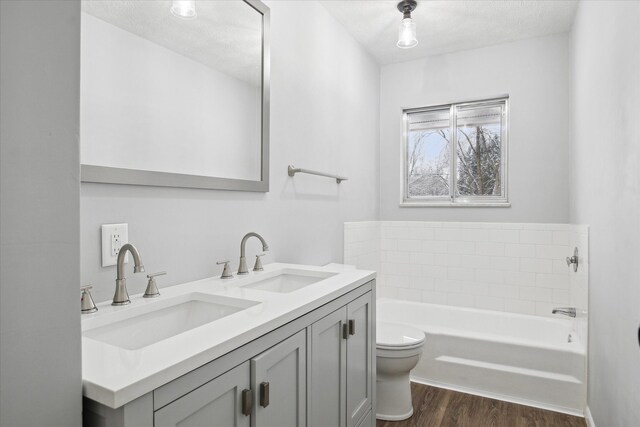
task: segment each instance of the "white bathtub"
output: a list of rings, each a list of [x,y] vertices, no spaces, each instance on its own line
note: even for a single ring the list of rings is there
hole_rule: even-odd
[[[422,383],[581,416],[586,404],[586,350],[572,329],[573,322],[569,320],[500,312],[403,301],[383,298],[377,300],[377,320],[408,324],[424,330],[426,335],[422,358],[417,366],[411,373],[411,380]]]

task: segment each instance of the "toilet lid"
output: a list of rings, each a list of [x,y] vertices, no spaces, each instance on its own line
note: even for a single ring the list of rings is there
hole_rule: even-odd
[[[425,333],[418,329],[407,325],[382,322],[378,322],[376,325],[376,343],[378,347],[411,347],[419,345],[423,343],[425,339]]]

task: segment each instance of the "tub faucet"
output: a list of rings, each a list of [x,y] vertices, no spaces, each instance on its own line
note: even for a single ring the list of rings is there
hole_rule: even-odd
[[[131,252],[134,260],[134,273],[139,273],[145,271],[137,249],[131,244],[127,243],[120,248],[117,259],[117,269],[116,288],[112,304],[116,306],[125,305],[130,303],[130,301],[126,286],[126,280],[124,274],[124,264],[125,256],[127,251]]]
[[[562,314],[571,317],[575,318],[576,316],[576,308],[572,307],[565,307],[561,308],[555,308],[552,310],[552,314]]]
[[[264,238],[258,234],[254,232],[248,232],[243,238],[241,242],[241,249],[239,266],[237,274],[240,275],[248,274],[248,270],[246,262],[245,252],[245,248],[246,242],[250,237],[257,237],[261,242],[263,247],[263,251],[268,251],[269,249],[268,245]]]

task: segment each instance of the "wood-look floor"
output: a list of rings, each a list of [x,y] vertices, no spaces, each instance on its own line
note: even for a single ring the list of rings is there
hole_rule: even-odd
[[[463,393],[419,384],[411,383],[414,413],[410,419],[397,422],[377,420],[377,427],[587,427],[584,418],[554,412]]]

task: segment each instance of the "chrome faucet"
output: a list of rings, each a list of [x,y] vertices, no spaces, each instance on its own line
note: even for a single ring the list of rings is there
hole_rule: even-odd
[[[268,245],[264,238],[255,232],[251,232],[246,234],[243,238],[241,242],[241,249],[239,266],[237,274],[240,275],[248,274],[248,270],[246,262],[245,252],[245,248],[246,242],[250,237],[257,237],[261,242],[263,247],[263,251],[268,251],[269,249]]]
[[[112,304],[116,306],[125,305],[130,303],[130,301],[126,286],[126,280],[124,274],[124,262],[127,251],[131,252],[134,260],[134,273],[139,273],[145,271],[137,249],[131,244],[127,243],[120,248],[117,259],[117,268],[116,289]]]
[[[571,317],[575,318],[576,316],[576,308],[572,307],[565,307],[561,308],[555,308],[552,310],[552,314],[562,314]]]

